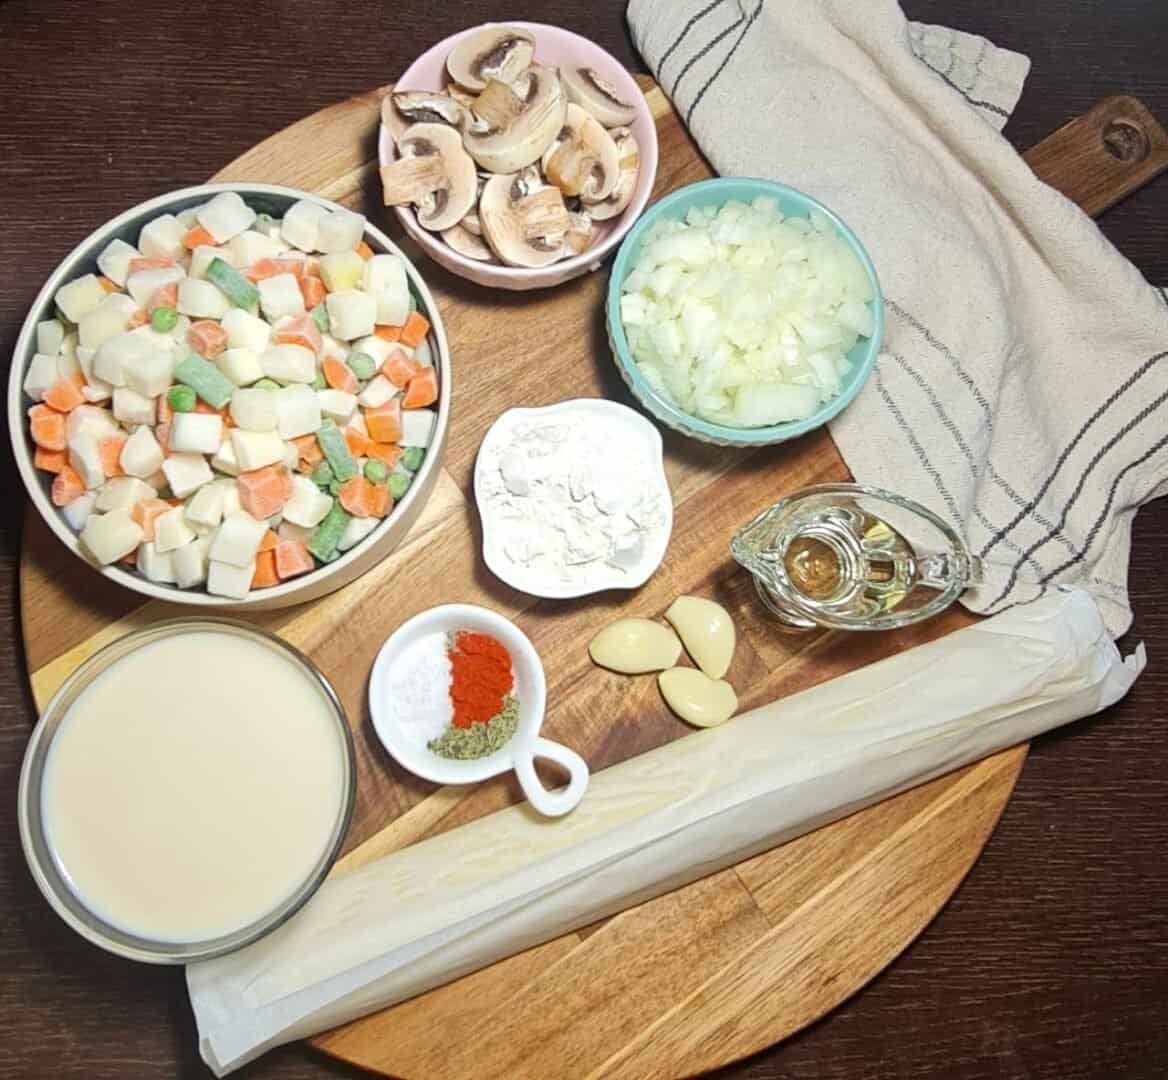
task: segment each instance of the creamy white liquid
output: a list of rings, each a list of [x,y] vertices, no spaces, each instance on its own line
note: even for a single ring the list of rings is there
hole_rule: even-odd
[[[305,881],[328,844],[343,802],[344,749],[323,690],[290,659],[256,642],[224,632],[196,631],[146,644],[115,663],[83,691],[64,716],[47,755],[42,795],[45,830],[56,859],[78,897],[101,918],[133,934],[171,942],[199,942],[245,927],[277,907]]]

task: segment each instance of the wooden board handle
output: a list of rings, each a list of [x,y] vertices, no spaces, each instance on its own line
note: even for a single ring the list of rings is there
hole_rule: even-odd
[[[1141,101],[1131,96],[1114,96],[1102,100],[1086,113],[1072,120],[1034,146],[1023,155],[1037,176],[1083,208],[1092,217],[1097,217],[1156,177],[1168,167],[1168,133]]]

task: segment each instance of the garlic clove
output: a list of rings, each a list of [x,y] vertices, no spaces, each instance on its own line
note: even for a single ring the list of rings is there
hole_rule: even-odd
[[[675,667],[660,673],[658,679],[660,690],[670,709],[686,722],[698,727],[708,728],[722,724],[737,712],[738,703],[736,694],[732,687],[724,681],[712,679],[696,669]]]
[[[639,674],[662,670],[674,666],[681,655],[682,645],[674,631],[650,620],[641,618],[623,618],[602,629],[590,642],[589,653],[593,661],[600,666],[622,674]]]
[[[687,651],[704,674],[713,679],[721,679],[729,669],[735,647],[736,638],[734,625],[726,609],[714,601],[694,596],[682,596],[675,600],[664,616],[677,632]]]

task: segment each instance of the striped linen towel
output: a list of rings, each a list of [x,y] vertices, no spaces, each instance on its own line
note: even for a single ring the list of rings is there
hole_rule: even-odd
[[[1138,506],[1168,489],[1168,293],[1152,287],[1074,204],[1040,182],[1000,133],[1020,94],[1030,61],[974,35],[910,22],[893,0],[633,0],[627,14],[635,43],[718,173],[771,178],[808,191],[838,212],[857,232],[876,264],[886,298],[887,332],[875,370],[857,399],[830,425],[832,434],[855,479],[912,496],[951,522],[986,563],[986,583],[964,599],[975,612],[997,612],[1069,584],[1092,591],[1113,634],[1122,634],[1132,622],[1126,586],[1132,520]]]

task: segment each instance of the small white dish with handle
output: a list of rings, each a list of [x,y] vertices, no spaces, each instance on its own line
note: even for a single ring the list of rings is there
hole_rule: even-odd
[[[546,681],[542,662],[528,637],[509,618],[475,605],[453,604],[427,609],[405,622],[383,644],[374,662],[369,683],[369,703],[374,730],[389,754],[403,767],[423,779],[442,784],[465,784],[479,782],[513,770],[528,801],[537,812],[547,816],[562,816],[578,806],[589,781],[588,765],[574,750],[539,735],[546,707]],[[424,636],[435,633],[451,634],[463,630],[487,634],[499,642],[511,656],[515,691],[520,713],[517,731],[508,742],[493,753],[478,759],[456,760],[441,757],[404,732],[387,706],[391,670],[407,648]],[[534,764],[537,758],[551,761],[566,770],[570,780],[563,790],[547,790],[536,774]]]

